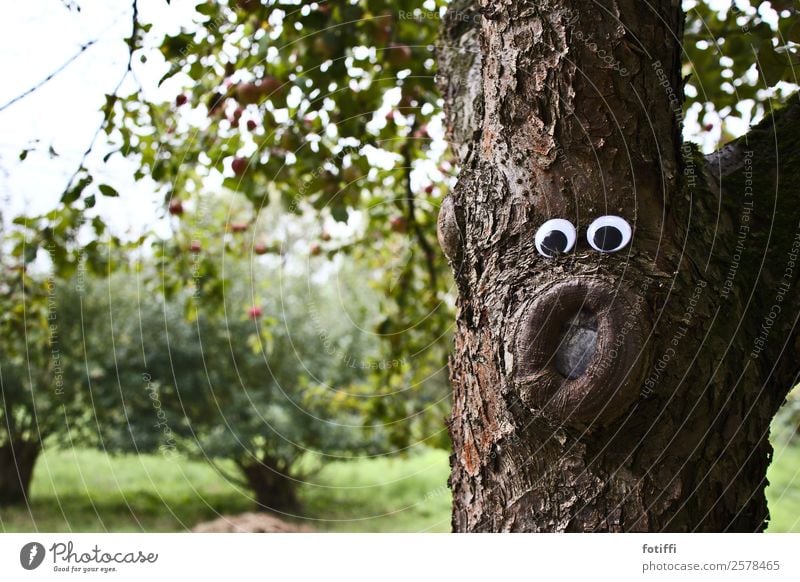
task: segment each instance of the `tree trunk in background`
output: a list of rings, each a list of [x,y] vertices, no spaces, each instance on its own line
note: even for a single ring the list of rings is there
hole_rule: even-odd
[[[0,506],[9,505],[24,505],[28,503],[29,495],[29,489],[35,464],[41,450],[37,443],[15,440],[10,443],[0,446]]]
[[[705,159],[680,139],[682,14],[679,1],[591,0],[454,0],[445,19],[439,57],[450,137],[462,168],[458,183],[439,211],[439,239],[454,270],[459,292],[457,328],[451,371],[454,399],[450,430],[454,446],[451,482],[454,500],[452,524],[455,531],[761,531],[768,518],[764,489],[771,453],[768,425],[797,379],[800,225],[796,189],[800,152],[800,107],[796,100],[723,152]],[[595,351],[587,369],[576,378],[565,378],[556,362],[567,328],[577,316],[589,318],[596,333]],[[634,228],[632,243],[617,253],[600,253],[587,245],[586,226],[602,215],[622,215]],[[538,254],[533,240],[538,227],[550,218],[566,218],[578,228],[578,242],[573,252],[549,260]]]
[[[298,511],[300,504],[297,495],[297,482],[284,470],[277,469],[276,464],[265,462],[248,461],[238,464],[256,498],[259,510],[292,513]]]

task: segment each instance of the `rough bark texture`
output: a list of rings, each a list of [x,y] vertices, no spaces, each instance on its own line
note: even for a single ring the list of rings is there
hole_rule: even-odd
[[[457,531],[760,531],[768,518],[764,489],[770,456],[769,423],[797,378],[800,218],[793,189],[800,148],[800,107],[795,101],[723,153],[706,160],[680,141],[682,14],[679,1],[591,0],[456,0],[446,16],[439,55],[450,136],[462,167],[459,182],[440,211],[439,239],[453,267],[460,294],[455,349],[450,365],[454,399],[450,430],[455,452],[452,458],[453,528]],[[559,372],[556,356],[567,326],[578,317],[593,322],[597,346],[585,372],[572,379]],[[595,218],[608,214],[622,216],[635,228],[632,243],[617,253],[598,253],[586,243],[586,228]],[[578,244],[572,252],[549,260],[536,253],[534,234],[550,218],[568,218],[578,229]]]
[[[0,446],[0,505],[25,505],[28,501],[28,493],[36,460],[40,452],[39,444],[16,440],[12,443]]]

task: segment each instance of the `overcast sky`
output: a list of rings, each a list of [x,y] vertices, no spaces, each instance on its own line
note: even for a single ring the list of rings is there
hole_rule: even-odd
[[[22,212],[42,212],[54,207],[101,121],[100,111],[106,94],[112,91],[125,72],[128,53],[123,39],[131,33],[131,3],[127,0],[78,0],[82,11],[69,10],[67,0],[41,0],[22,2],[2,1],[4,18],[0,20],[0,41],[4,78],[0,86],[0,104],[4,104],[43,79],[80,50],[81,45],[91,40],[98,40],[64,71],[37,91],[0,113],[0,192],[5,219]],[[161,203],[150,183],[137,184],[132,177],[133,165],[115,155],[107,166],[100,161],[105,147],[101,136],[97,154],[91,158],[90,164],[97,177],[117,187],[122,196],[122,200],[99,200],[98,209],[121,233],[130,229],[132,236],[153,224]],[[164,0],[139,0],[140,14],[145,21],[157,23],[153,31],[177,32],[181,24],[191,25],[195,2],[191,0],[173,0],[170,7]],[[136,73],[149,95],[155,96],[156,81],[164,69],[163,59],[153,52],[146,66],[136,63]],[[31,153],[24,162],[19,162],[20,151],[32,145],[39,139],[39,153]],[[177,88],[167,85],[163,90],[164,98],[171,99]],[[53,159],[46,153],[50,145],[59,155]],[[129,91],[134,86],[130,83],[123,87]]]

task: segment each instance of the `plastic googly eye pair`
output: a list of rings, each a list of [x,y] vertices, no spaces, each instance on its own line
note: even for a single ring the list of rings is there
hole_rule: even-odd
[[[632,237],[632,228],[626,220],[618,216],[608,215],[597,218],[591,223],[587,231],[587,239],[590,246],[599,252],[608,253],[616,252],[627,246]],[[535,244],[539,253],[545,257],[550,258],[570,252],[574,247],[577,240],[577,232],[575,227],[570,221],[558,218],[549,220],[540,226],[535,235]]]

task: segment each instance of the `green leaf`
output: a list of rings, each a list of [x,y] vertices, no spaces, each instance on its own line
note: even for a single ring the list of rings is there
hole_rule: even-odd
[[[794,23],[789,30],[786,36],[786,40],[798,43],[800,43],[800,20]]]
[[[196,6],[195,10],[199,13],[210,17],[215,15],[217,11],[217,7],[211,3],[200,4],[200,5]]]
[[[118,197],[119,195],[118,191],[109,185],[105,184],[102,184],[98,186],[99,191],[105,196],[110,197]]]
[[[85,201],[85,209],[89,209],[94,207],[96,203],[96,198],[94,194],[91,195],[86,197]]]
[[[177,65],[172,65],[169,69],[158,81],[157,86],[160,87],[165,81],[181,71],[181,67]]]
[[[786,66],[786,61],[775,50],[771,42],[764,42],[758,52],[758,64],[764,83],[768,86],[773,86],[781,80]]]
[[[77,200],[78,200],[86,187],[92,183],[93,178],[88,175],[76,183],[75,186],[69,189],[62,195],[61,202],[68,206]]]
[[[348,218],[348,208],[344,205],[338,205],[336,204],[331,206],[331,214],[334,219],[339,222],[347,222]]]
[[[98,236],[102,235],[104,233],[106,226],[104,221],[99,217],[94,217],[91,222],[93,228]]]
[[[172,61],[184,58],[186,53],[193,43],[194,35],[189,33],[180,33],[174,36],[166,36],[161,46],[161,50],[167,60]]]
[[[24,250],[24,259],[23,259],[25,263],[29,263],[33,262],[36,258],[38,250],[38,246],[34,244],[26,246]]]

